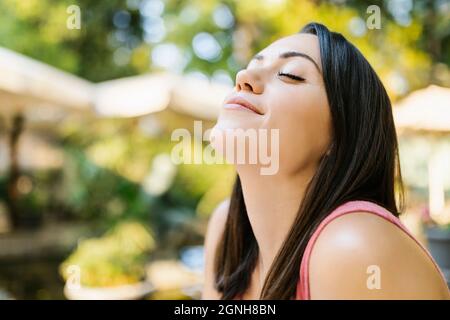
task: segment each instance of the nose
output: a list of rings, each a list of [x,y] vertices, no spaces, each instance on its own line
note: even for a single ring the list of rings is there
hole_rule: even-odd
[[[255,72],[252,70],[244,69],[239,71],[236,75],[236,90],[238,91],[245,90],[250,91],[256,94],[261,94],[263,91],[263,84],[261,80],[259,75]]]

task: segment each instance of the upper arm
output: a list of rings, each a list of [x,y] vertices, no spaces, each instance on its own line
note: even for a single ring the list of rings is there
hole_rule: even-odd
[[[357,212],[344,215],[333,220],[322,230],[314,245],[311,253],[309,269],[310,287],[310,294],[312,299],[449,299],[449,292],[447,286],[433,263],[426,253],[409,235],[392,223],[374,214],[365,212]]]
[[[217,245],[222,235],[228,215],[229,198],[218,205],[212,214],[209,220],[204,244],[205,256],[205,268],[204,285],[202,295],[202,299],[220,299],[220,294],[214,287],[214,262]]]

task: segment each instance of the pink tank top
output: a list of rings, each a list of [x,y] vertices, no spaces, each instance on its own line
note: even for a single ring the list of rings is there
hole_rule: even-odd
[[[401,229],[410,237],[425,251],[441,275],[445,282],[445,277],[428,251],[406,228],[401,221],[385,208],[372,202],[359,200],[350,201],[343,204],[338,207],[321,222],[311,237],[305,249],[300,266],[300,278],[297,285],[296,300],[310,300],[309,273],[309,262],[312,249],[320,233],[326,225],[336,218],[345,214],[357,211],[362,211],[375,214],[395,224]]]

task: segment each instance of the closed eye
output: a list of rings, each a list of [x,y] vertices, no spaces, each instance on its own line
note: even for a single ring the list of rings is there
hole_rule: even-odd
[[[301,81],[305,81],[305,79],[301,77],[291,74],[287,73],[278,72],[278,76],[285,76],[294,80]]]

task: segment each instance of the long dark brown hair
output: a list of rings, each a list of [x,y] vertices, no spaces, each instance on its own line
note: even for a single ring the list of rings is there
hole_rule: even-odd
[[[322,158],[305,194],[292,226],[269,270],[259,299],[291,299],[295,297],[301,259],[308,241],[318,224],[339,205],[351,200],[364,200],[374,202],[384,207],[397,217],[403,208],[403,189],[399,164],[397,138],[393,120],[390,100],[384,87],[374,70],[356,47],[349,42],[339,33],[331,32],[323,24],[309,23],[298,33],[307,33],[316,35],[319,41],[324,83],[332,117],[333,136],[328,155]],[[215,286],[223,299],[231,299],[245,292],[250,283],[251,274],[256,264],[259,252],[257,243],[247,213],[239,176],[237,176],[232,193],[228,215],[223,235],[218,245],[215,257]]]

